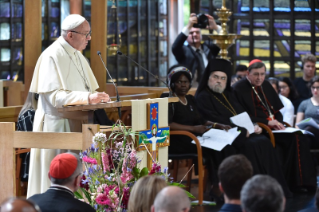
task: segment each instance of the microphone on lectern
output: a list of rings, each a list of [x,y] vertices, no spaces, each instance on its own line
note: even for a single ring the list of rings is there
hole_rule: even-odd
[[[128,56],[124,54],[120,51],[117,51],[117,54],[120,56],[124,56],[133,62],[138,66],[140,67],[155,78],[165,84],[168,89],[169,89],[169,97],[172,97],[172,92],[170,88],[166,82],[162,80],[156,75],[155,75],[145,68],[138,63],[134,60]]]
[[[99,51],[97,51],[97,53],[99,56],[108,75],[110,78],[115,88],[116,92],[117,102],[120,102],[120,98],[118,92],[117,86],[115,85],[114,81],[109,72],[106,66],[105,65],[105,64],[101,56],[101,52]],[[118,107],[118,111],[119,119],[121,119],[121,109],[122,108]]]

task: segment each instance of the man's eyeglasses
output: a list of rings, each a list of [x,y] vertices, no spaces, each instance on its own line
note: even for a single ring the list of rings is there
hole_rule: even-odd
[[[319,87],[316,87],[312,86],[311,89],[313,90],[317,89],[315,90],[319,90]]]
[[[73,32],[79,34],[87,36],[85,37],[88,38],[86,37],[91,36],[92,31],[90,30],[87,34],[83,33],[82,33],[75,31],[74,32],[73,30],[69,32]]]

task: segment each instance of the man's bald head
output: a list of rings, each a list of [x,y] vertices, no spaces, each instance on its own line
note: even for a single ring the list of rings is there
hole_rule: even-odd
[[[0,211],[3,212],[41,212],[40,208],[34,203],[28,200],[20,198],[9,198],[2,203],[0,207]]]
[[[157,195],[155,199],[154,204],[152,207],[152,212],[172,212],[181,211],[188,212],[190,209],[190,201],[184,190],[176,186],[170,186],[163,188]]]

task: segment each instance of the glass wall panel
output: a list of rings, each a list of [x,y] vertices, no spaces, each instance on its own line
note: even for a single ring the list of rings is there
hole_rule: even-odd
[[[11,57],[11,50],[8,48],[1,48],[1,62],[6,62],[10,61]]]
[[[310,37],[311,37],[311,34],[310,29],[311,31],[310,24],[310,20],[301,20],[297,19],[296,21],[295,19],[295,36]]]
[[[9,18],[10,16],[10,3],[8,2],[0,2],[0,17],[2,17]]]
[[[250,44],[248,40],[237,40],[236,43],[236,55],[239,56],[249,56],[249,48]]]
[[[289,57],[290,55],[290,45],[288,40],[275,40],[274,43],[274,57]]]
[[[311,52],[311,41],[309,40],[301,40],[303,41],[296,40],[295,43],[295,57],[299,57],[300,58],[306,54],[312,53]]]
[[[274,22],[274,36],[286,37],[290,37],[291,36],[290,29],[290,20],[284,20],[280,19],[282,20],[275,19]]]
[[[274,76],[277,77],[289,77],[290,75],[290,65],[286,62],[288,61],[274,61]]]
[[[245,36],[249,36],[250,34],[249,29],[250,23],[249,25],[249,20],[245,20],[244,18],[244,20],[238,19],[239,20],[235,20],[234,23],[235,30],[233,31],[236,32],[238,34]]]
[[[0,26],[0,40],[9,40],[10,38],[10,24],[8,23],[1,23]]]
[[[269,32],[268,34],[269,28],[269,19],[255,19],[254,22],[254,28],[253,35],[256,36],[269,36]]]
[[[254,41],[254,57],[269,57],[270,55],[269,47],[270,45],[269,40],[257,40],[259,41]]]

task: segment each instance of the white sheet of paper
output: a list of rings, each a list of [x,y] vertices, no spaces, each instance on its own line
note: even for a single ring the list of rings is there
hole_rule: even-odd
[[[308,119],[305,119],[300,122],[296,124],[300,129],[304,129],[308,126],[311,126],[316,128],[319,129],[319,127],[317,123],[311,118],[306,118]]]
[[[232,143],[240,133],[236,130],[239,128],[235,127],[227,131],[216,129],[211,129],[205,133],[204,132],[203,136],[199,136],[197,137],[200,142],[202,147],[210,148],[215,150],[220,151],[227,145],[231,145]],[[196,144],[194,143],[196,142],[192,141],[193,144]]]
[[[248,114],[246,113],[248,112],[245,112],[241,113],[237,115],[230,118],[231,122],[236,125],[247,129],[248,130],[250,134],[254,133],[255,129],[254,131],[254,126]]]
[[[299,132],[303,133],[302,130],[295,128],[290,127],[286,127],[285,130],[274,130],[271,132],[276,133],[292,133]]]

